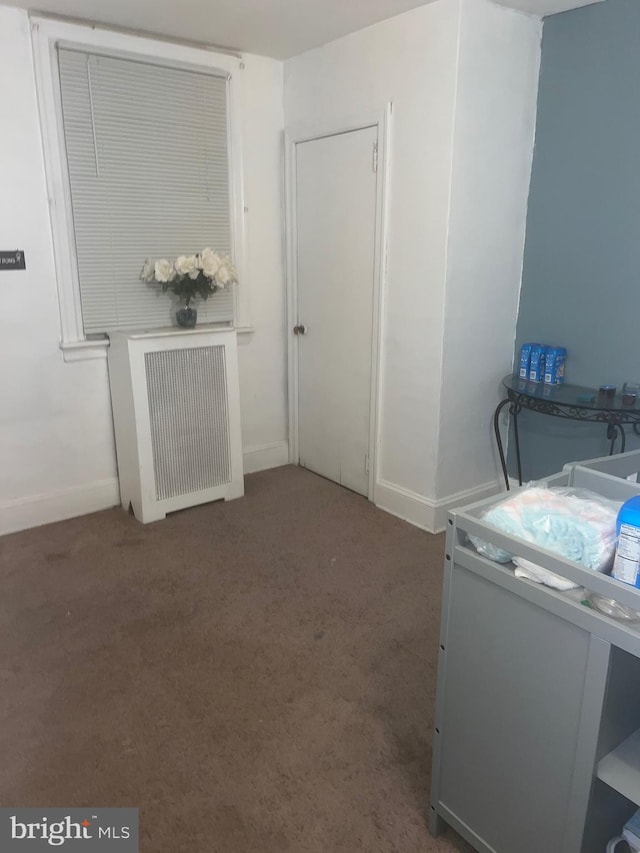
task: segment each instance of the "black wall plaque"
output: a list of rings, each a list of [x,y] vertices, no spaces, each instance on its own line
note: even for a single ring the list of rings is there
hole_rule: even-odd
[[[25,256],[23,250],[14,250],[12,251],[0,251],[0,271],[5,270],[26,270]]]

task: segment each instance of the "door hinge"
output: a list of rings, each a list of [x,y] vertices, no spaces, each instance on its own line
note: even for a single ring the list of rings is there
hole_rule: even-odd
[[[365,458],[364,469],[365,475],[369,475],[369,454],[367,453],[365,454]]]
[[[377,174],[378,168],[378,144],[377,139],[373,144],[372,167],[372,171]]]

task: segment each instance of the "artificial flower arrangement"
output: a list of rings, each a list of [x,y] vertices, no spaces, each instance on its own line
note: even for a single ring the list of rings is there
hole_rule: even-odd
[[[161,283],[163,293],[170,289],[186,306],[176,314],[179,325],[195,326],[197,311],[189,305],[198,296],[205,300],[219,289],[223,289],[238,281],[237,272],[229,257],[218,253],[210,248],[206,248],[198,255],[180,256],[174,261],[160,259],[153,262],[147,258],[139,277],[144,281]]]

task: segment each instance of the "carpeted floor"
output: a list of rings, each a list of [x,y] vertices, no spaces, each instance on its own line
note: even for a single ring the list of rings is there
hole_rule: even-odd
[[[0,538],[0,804],[4,806],[139,806],[142,853],[289,853],[470,851],[454,833],[432,840],[426,827],[440,599],[443,538],[428,535],[376,509],[364,499],[302,469],[287,467],[246,477],[245,499],[192,508],[145,527],[119,508]]]

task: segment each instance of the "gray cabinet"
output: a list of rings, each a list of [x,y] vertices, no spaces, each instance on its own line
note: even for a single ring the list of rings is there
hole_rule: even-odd
[[[432,777],[431,830],[436,835],[446,821],[482,853],[600,853],[640,804],[640,733],[640,671],[640,634],[638,628],[625,626],[582,605],[582,594],[562,593],[516,578],[511,565],[503,566],[481,557],[468,542],[467,532],[493,537],[477,518],[488,501],[450,517],[447,538]],[[577,566],[526,546],[521,555],[570,578]],[[595,584],[611,582],[628,604],[638,592],[618,589],[617,582],[599,577]],[[577,567],[576,582],[592,579],[592,573]],[[509,550],[509,537],[495,536],[493,542]]]

